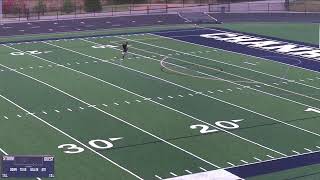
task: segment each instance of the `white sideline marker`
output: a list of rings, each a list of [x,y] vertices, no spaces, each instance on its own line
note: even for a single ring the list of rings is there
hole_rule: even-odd
[[[201,167],[199,167],[200,169],[206,172],[207,170],[205,168]]]
[[[292,152],[297,153],[295,154],[300,154],[298,151],[292,150]]]
[[[239,160],[242,162],[246,164],[248,164],[248,162],[244,160]]]
[[[272,159],[274,158],[274,157],[270,155],[265,155],[268,157]]]
[[[130,102],[129,101],[125,101],[125,103],[130,104]]]
[[[262,160],[256,157],[254,157],[254,159],[260,162],[262,161]]]
[[[198,173],[181,176],[177,177],[169,178],[166,180],[194,180],[198,179],[205,180],[243,180],[243,179],[223,169],[220,169],[216,170],[205,172]]]
[[[313,152],[313,151],[307,148],[304,148],[305,150],[309,152]]]
[[[174,174],[176,173],[170,172],[170,174],[176,177],[179,175]]]
[[[252,65],[255,66],[256,64],[248,62],[243,62],[246,64]]]

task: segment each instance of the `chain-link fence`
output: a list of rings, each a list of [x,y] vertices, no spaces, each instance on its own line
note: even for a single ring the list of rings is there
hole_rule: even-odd
[[[241,13],[262,12],[272,13],[283,12],[306,12],[304,13],[313,12],[319,12],[320,14],[320,1],[289,1],[284,0],[276,2],[272,1],[251,2],[229,3],[217,3],[211,4],[210,3],[209,12],[224,13]]]
[[[49,16],[57,18],[62,17],[71,17],[84,15],[95,16],[99,14],[111,15],[134,14],[166,13],[169,9],[190,7],[201,6],[208,6],[208,4],[214,3],[218,0],[97,0],[100,3],[96,4],[92,3],[96,0],[92,0],[86,2],[86,0],[3,0],[2,6],[3,10],[3,18],[16,18],[39,19],[42,17]]]
[[[320,12],[320,3],[316,0],[295,1],[289,0],[278,0],[250,1],[250,2],[242,0],[2,0],[3,18],[9,18],[18,20],[23,19],[31,20],[46,19],[63,19],[84,17],[91,16],[117,16],[124,15],[145,14],[168,13],[187,11],[214,12],[217,13],[240,12],[246,13],[255,12],[282,12],[286,11],[293,12]]]

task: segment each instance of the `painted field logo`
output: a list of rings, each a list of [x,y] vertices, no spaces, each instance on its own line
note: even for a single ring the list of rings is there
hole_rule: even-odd
[[[201,37],[213,39],[220,41],[226,41],[224,42],[234,43],[246,46],[252,48],[256,48],[268,51],[270,51],[287,55],[291,55],[303,58],[307,58],[315,60],[320,61],[320,49],[314,47],[299,45],[291,43],[274,40],[245,35],[244,34],[228,32],[224,32],[220,33],[217,33],[203,34],[199,36]]]

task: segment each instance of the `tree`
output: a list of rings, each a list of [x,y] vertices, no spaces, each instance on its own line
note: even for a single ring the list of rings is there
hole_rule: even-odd
[[[45,5],[44,0],[38,0],[38,3],[37,4],[34,8],[35,11],[40,14],[44,15],[44,12],[46,12],[46,3]]]
[[[64,0],[63,7],[63,12],[68,13],[70,13],[74,11],[75,6],[72,1],[73,0]]]
[[[85,0],[85,10],[88,12],[98,12],[102,10],[102,6],[100,0]]]

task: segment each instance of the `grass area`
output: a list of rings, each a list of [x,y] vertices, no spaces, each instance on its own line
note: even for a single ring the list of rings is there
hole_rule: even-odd
[[[10,154],[50,154],[56,157],[56,179],[60,180],[115,179],[154,179],[167,178],[223,168],[257,162],[256,158],[263,160],[295,155],[295,151],[302,153],[308,149],[316,151],[320,145],[319,138],[319,113],[304,111],[309,107],[319,107],[320,73],[292,67],[287,73],[288,65],[187,43],[150,34],[129,35],[60,40],[4,45],[0,47],[0,148]],[[130,53],[125,61],[120,61],[121,55],[120,42],[129,41]],[[281,172],[271,177],[285,177],[287,172]],[[287,78],[296,81],[290,82],[281,80],[285,72]],[[170,67],[161,66],[161,60],[165,60]],[[256,67],[243,62],[260,63]],[[252,178],[261,180],[270,176]]]

